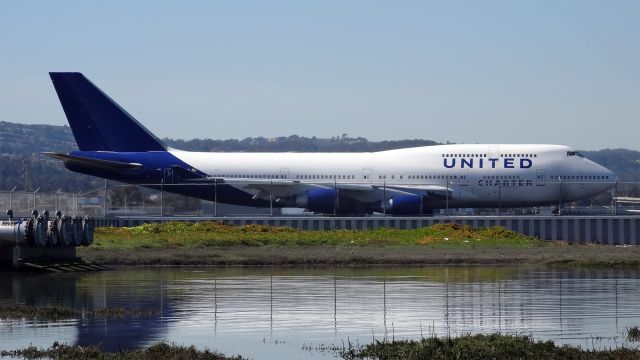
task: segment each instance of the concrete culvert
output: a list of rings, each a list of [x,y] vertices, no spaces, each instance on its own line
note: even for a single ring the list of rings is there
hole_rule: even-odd
[[[34,224],[36,220],[33,218],[31,218],[25,221],[26,230],[25,228],[25,236],[24,243],[28,246],[35,246],[34,228],[35,228]]]
[[[71,223],[72,221],[71,217],[65,216],[60,219],[59,224],[58,233],[59,237],[59,241],[62,246],[70,246],[74,245],[73,232],[73,228]]]
[[[48,238],[47,233],[48,229],[48,223],[44,216],[38,216],[33,223],[34,228],[33,231],[35,241],[35,245],[40,247],[47,246],[48,242]]]
[[[48,231],[48,235],[49,245],[52,246],[56,246],[60,243],[59,240],[59,235],[58,228],[60,220],[61,219],[55,218],[54,219],[49,221]]]
[[[81,246],[83,241],[83,229],[82,218],[78,216],[74,216],[72,220],[73,237],[75,246]]]
[[[0,221],[0,246],[7,246],[24,245],[26,240],[27,232],[29,225],[28,221]]]

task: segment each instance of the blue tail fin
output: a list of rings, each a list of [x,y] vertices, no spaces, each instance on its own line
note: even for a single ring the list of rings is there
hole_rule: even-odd
[[[73,73],[51,72],[50,76],[80,150],[87,151],[145,152],[150,151],[166,151],[161,141],[152,134],[116,103],[80,73]]]

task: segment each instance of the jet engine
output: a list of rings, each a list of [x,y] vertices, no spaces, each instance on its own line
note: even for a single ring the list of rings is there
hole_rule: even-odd
[[[397,215],[422,215],[422,196],[416,195],[406,194],[408,195],[398,195],[391,198],[387,200],[384,210],[386,214]]]
[[[299,195],[296,199],[296,206],[304,208],[315,213],[333,214],[337,210],[338,200],[338,191],[334,189],[315,189],[313,190],[309,190],[305,195]]]

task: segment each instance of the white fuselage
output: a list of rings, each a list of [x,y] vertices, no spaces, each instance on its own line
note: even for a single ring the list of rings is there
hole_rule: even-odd
[[[566,146],[533,144],[527,145],[509,145],[473,144],[469,145],[440,145],[367,153],[209,153],[168,150],[175,156],[212,177],[227,179],[263,179],[286,179],[301,183],[322,184],[347,183],[394,187],[398,186],[418,189],[430,185],[444,187],[452,190],[449,206],[467,207],[528,206],[573,201],[595,195],[611,188],[616,180],[615,175],[607,169],[583,157]]]

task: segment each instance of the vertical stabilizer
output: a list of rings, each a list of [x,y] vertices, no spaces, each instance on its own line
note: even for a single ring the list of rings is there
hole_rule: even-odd
[[[50,76],[77,143],[80,150],[85,151],[145,152],[150,151],[165,151],[163,143],[139,123],[128,113],[80,73],[70,72],[51,72]]]

